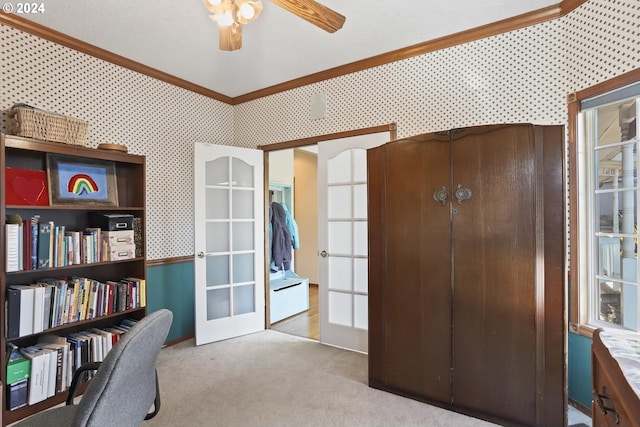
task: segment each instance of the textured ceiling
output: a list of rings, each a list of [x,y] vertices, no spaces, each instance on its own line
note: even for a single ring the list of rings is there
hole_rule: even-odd
[[[217,25],[210,20],[201,0],[47,0],[44,13],[20,16],[77,39],[227,96],[235,97],[339,66],[557,4],[560,0],[411,0],[393,1],[371,0],[319,0],[323,4],[346,16],[345,26],[335,33],[329,34],[266,0],[262,13],[257,20],[243,27],[243,46],[241,50],[230,52],[219,51]]]

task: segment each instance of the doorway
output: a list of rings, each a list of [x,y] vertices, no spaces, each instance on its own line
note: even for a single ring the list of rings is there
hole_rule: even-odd
[[[293,252],[291,268],[297,275],[308,279],[308,309],[304,311],[273,323],[271,328],[278,331],[319,341],[318,274],[317,249],[318,245],[317,202],[317,144],[306,146],[280,150],[269,153],[269,164],[268,181],[270,202],[274,201],[286,204],[296,223],[298,234],[298,247]]]
[[[396,138],[395,123],[386,125],[350,131],[259,147],[265,151],[265,182],[280,188],[291,186],[295,188],[292,206],[295,219],[300,218],[301,210],[307,208],[313,215],[306,225],[319,234],[318,228],[325,230],[317,238],[324,238],[322,251],[315,238],[311,244],[305,244],[305,232],[300,233],[300,250],[294,250],[291,263],[296,272],[309,277],[309,309],[288,318],[276,317],[278,321],[267,322],[273,329],[304,336],[334,345],[330,335],[336,332],[334,326],[345,329],[366,329],[366,313],[361,310],[366,307],[366,277],[362,274],[360,249],[366,248],[366,215],[366,201],[357,203],[356,216],[353,220],[346,219],[344,209],[335,210],[335,206],[350,206],[354,201],[343,203],[341,197],[329,203],[333,208],[327,211],[327,186],[333,187],[328,196],[352,194],[363,196],[362,189],[366,187],[366,176],[360,173],[366,170],[366,144],[380,144]],[[318,169],[326,185],[322,188],[317,185],[317,173],[313,178],[314,184],[304,184],[299,173],[281,176],[294,168],[287,163],[281,164],[279,157],[288,155],[293,163],[293,153],[297,159],[309,155],[309,146],[316,147],[319,142],[326,142],[320,154],[325,160],[318,164],[317,157],[313,151],[313,169]],[[267,277],[268,284],[267,313],[272,312],[281,296],[273,293],[274,287],[270,268]],[[365,238],[364,245],[355,246],[352,253],[349,245],[341,243],[351,241],[344,232],[353,233]],[[344,163],[348,158],[360,164],[352,178],[345,177],[344,172],[351,170],[351,160]],[[331,157],[326,157],[329,152],[326,147],[336,147],[338,151],[333,148]],[[313,198],[313,202],[301,203],[305,197]],[[327,242],[329,236],[336,236],[336,231],[340,232],[338,241],[333,237]],[[317,208],[316,200],[323,200],[321,209]],[[333,172],[327,178],[326,174],[330,164]],[[351,348],[348,341],[337,346]],[[272,242],[271,238],[266,242],[269,250]],[[358,285],[364,279],[365,289]],[[370,143],[358,137],[367,137]],[[333,222],[327,230],[327,221]],[[362,351],[359,345],[352,349]],[[307,249],[307,255],[303,255],[303,249]],[[270,198],[272,193],[265,190]],[[323,329],[322,322],[327,323]]]

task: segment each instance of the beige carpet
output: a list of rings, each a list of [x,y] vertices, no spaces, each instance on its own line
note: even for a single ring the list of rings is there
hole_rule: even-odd
[[[291,426],[421,426],[442,427],[493,426],[493,424],[367,387],[367,355],[322,345],[314,341],[268,330],[263,332],[198,347],[190,340],[162,350],[157,364],[162,400],[160,413],[153,419],[145,422],[143,426],[240,426],[244,427]]]

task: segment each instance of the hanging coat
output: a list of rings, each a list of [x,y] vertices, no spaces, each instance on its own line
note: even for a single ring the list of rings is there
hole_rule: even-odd
[[[282,267],[285,271],[290,269],[292,257],[292,237],[286,222],[286,213],[282,205],[273,201],[270,205],[271,242],[271,257],[276,267]]]

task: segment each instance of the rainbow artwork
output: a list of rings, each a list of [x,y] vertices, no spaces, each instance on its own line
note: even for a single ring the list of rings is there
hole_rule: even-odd
[[[50,197],[52,205],[61,204],[86,204],[112,206],[117,206],[118,202],[117,195],[117,183],[115,175],[115,163],[94,159],[87,159],[83,162],[78,159],[65,156],[52,155],[47,158],[50,175],[51,185]]]
[[[95,193],[99,191],[99,187],[92,177],[86,174],[79,173],[74,175],[68,180],[67,191],[78,196],[85,195],[92,193]]]

